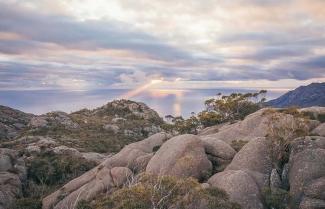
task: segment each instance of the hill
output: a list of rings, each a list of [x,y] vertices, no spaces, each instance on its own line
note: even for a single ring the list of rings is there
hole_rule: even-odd
[[[276,99],[267,102],[267,104],[273,107],[278,107],[280,108],[294,106],[302,107],[321,106],[325,106],[325,83],[312,83],[306,86],[301,86],[297,88],[294,90],[290,91]]]

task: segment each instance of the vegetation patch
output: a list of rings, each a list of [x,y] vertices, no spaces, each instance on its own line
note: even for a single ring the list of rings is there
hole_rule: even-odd
[[[92,207],[96,209],[162,209],[175,208],[179,209],[196,208],[203,205],[207,208],[216,209],[240,209],[239,205],[230,201],[226,193],[220,189],[214,188],[203,189],[196,179],[189,178],[181,179],[170,176],[158,176],[143,174],[138,177],[133,183],[123,188],[116,191],[111,196],[96,200],[96,203]]]
[[[263,195],[265,202],[266,207],[269,209],[286,209],[288,204],[289,198],[289,196],[288,191],[281,189],[277,188],[277,189],[274,188],[272,189],[268,187],[262,190]]]

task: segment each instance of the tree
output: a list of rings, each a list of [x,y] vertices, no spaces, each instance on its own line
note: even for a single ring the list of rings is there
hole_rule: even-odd
[[[240,120],[246,116],[256,111],[261,108],[265,99],[266,90],[262,90],[255,93],[248,93],[244,94],[240,93],[233,93],[229,95],[223,95],[220,93],[217,94],[218,97],[216,98],[209,99],[205,101],[205,105],[206,109],[198,114],[200,121],[204,126],[209,126],[229,121]]]

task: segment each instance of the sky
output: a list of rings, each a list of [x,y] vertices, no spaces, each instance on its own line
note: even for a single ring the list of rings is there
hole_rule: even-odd
[[[177,0],[33,0],[0,0],[0,90],[56,90],[128,89],[141,89],[148,88],[171,89],[193,88],[198,89],[227,87],[288,89],[314,82],[325,82],[325,0]],[[136,90],[130,92],[128,96],[138,93]]]

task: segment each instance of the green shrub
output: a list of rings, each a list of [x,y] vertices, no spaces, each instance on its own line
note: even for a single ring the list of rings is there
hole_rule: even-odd
[[[198,116],[199,120],[205,128],[206,127],[207,127],[222,123],[222,119],[223,121],[221,114],[216,113],[216,112],[203,111],[198,114]]]
[[[40,199],[26,198],[20,198],[22,199],[17,199],[14,204],[13,209],[40,209],[42,208],[42,204]]]
[[[61,184],[66,182],[80,175],[94,167],[96,164],[92,162],[89,162],[84,159],[70,156],[57,155],[49,153],[45,153],[40,155],[36,157],[29,163],[28,168],[28,178],[39,184],[54,185]]]

